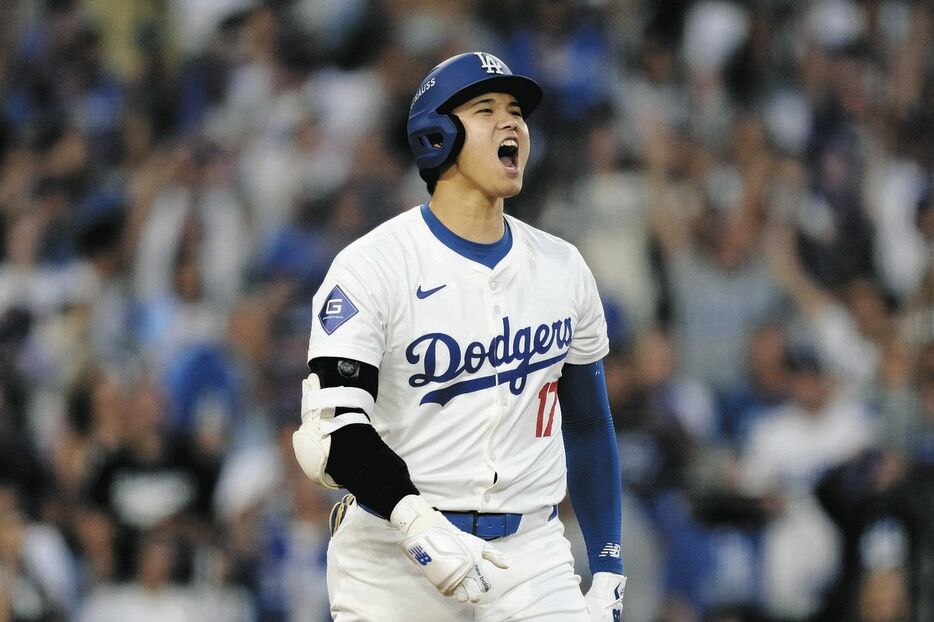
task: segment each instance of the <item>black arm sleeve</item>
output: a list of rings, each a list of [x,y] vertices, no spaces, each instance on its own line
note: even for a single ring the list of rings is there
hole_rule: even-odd
[[[410,494],[419,494],[412,482],[405,462],[381,439],[372,426],[364,424],[349,424],[330,434],[331,446],[326,471],[337,482],[355,495],[358,501],[387,519],[398,501]]]
[[[409,494],[419,494],[412,482],[405,462],[379,436],[372,426],[358,423],[344,426],[331,434],[331,446],[325,470],[336,482],[355,495],[358,501],[387,519],[398,501]],[[329,357],[318,357],[309,362],[309,369],[318,375],[322,388],[338,386],[350,386],[365,389],[376,399],[378,383],[378,371],[376,367],[354,360]],[[349,412],[361,412],[354,408],[337,408],[336,416]]]

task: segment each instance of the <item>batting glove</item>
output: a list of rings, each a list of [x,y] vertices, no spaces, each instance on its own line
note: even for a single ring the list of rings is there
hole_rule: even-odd
[[[623,575],[607,572],[598,572],[594,574],[592,584],[585,597],[588,612],[592,622],[620,622],[623,608],[623,595],[627,578]]]
[[[483,594],[491,590],[491,584],[481,568],[480,562],[485,559],[502,570],[508,567],[503,555],[484,541],[456,528],[438,511],[434,509],[419,495],[408,495],[398,502],[391,514],[389,522],[401,532],[403,539],[400,544],[407,558],[417,566],[442,595],[454,597],[457,602],[477,603]]]

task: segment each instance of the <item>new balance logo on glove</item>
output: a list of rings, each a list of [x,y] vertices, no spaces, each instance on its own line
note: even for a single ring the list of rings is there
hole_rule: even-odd
[[[416,546],[409,550],[409,552],[417,562],[423,566],[427,566],[432,560],[431,556],[420,546]]]

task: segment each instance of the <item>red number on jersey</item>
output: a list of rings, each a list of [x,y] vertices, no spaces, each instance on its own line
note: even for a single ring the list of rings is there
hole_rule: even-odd
[[[538,393],[539,399],[539,403],[536,426],[536,437],[548,437],[552,435],[552,431],[555,409],[558,401],[557,394],[558,382],[551,382],[544,385]],[[544,414],[549,395],[553,395],[546,425],[544,419]]]

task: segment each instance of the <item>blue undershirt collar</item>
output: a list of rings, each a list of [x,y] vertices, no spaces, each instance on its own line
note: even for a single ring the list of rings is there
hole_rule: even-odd
[[[505,231],[503,236],[499,241],[487,244],[470,241],[454,233],[443,224],[431,210],[428,203],[421,205],[421,214],[429,229],[439,241],[452,250],[462,256],[492,269],[508,254],[512,245],[512,232],[504,218]]]

